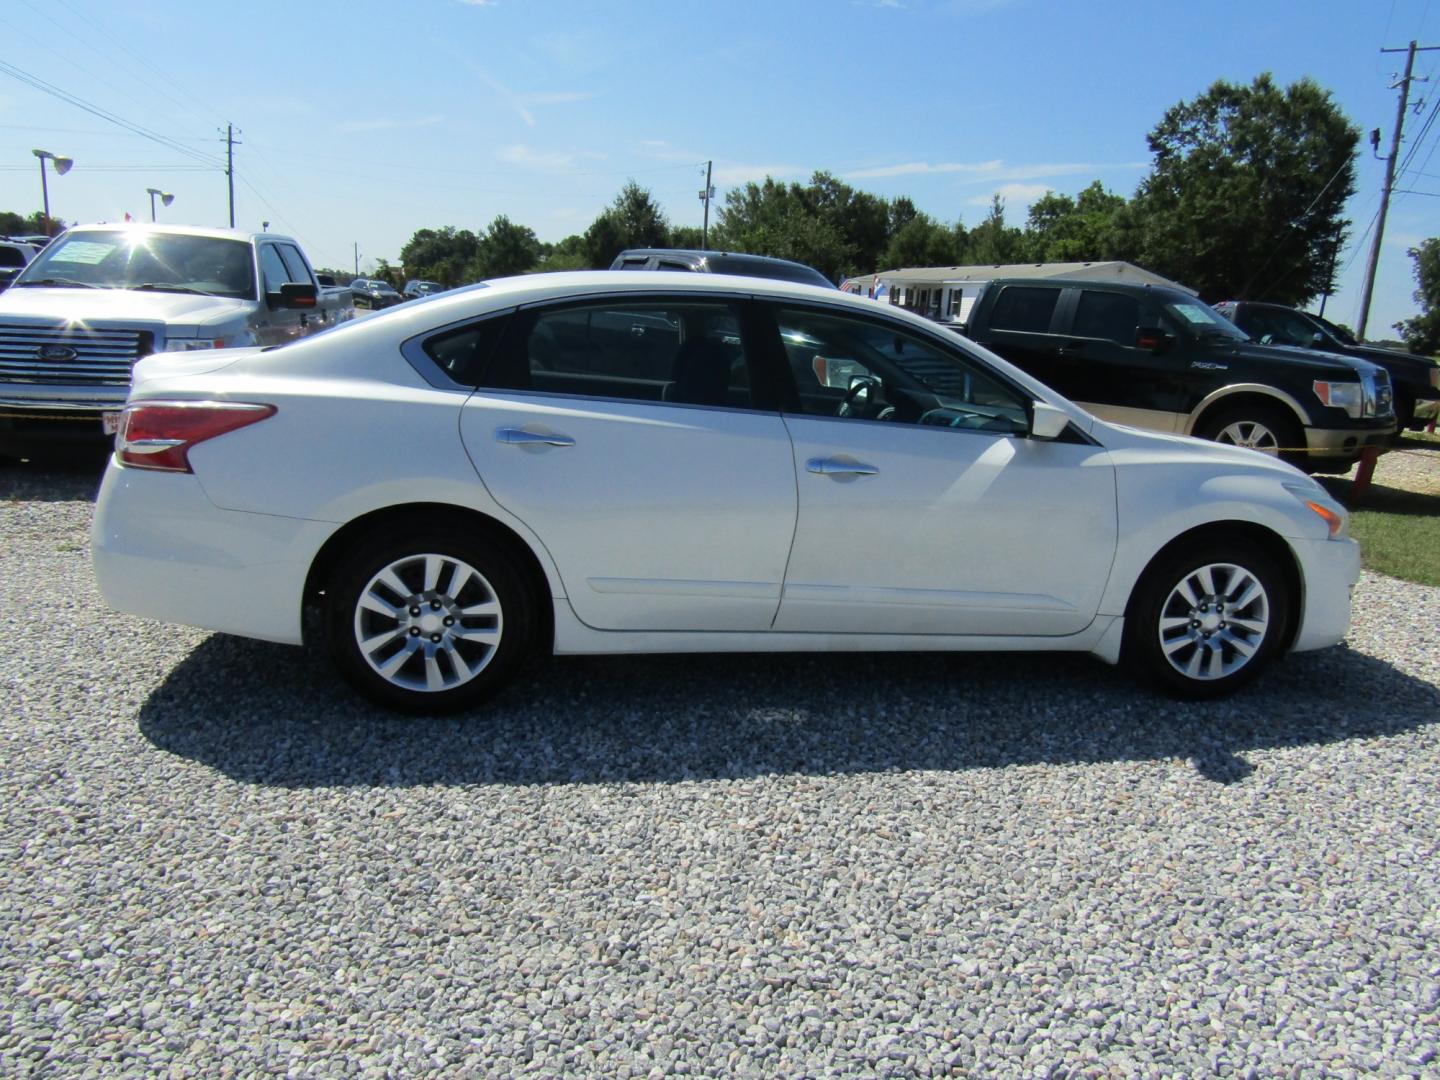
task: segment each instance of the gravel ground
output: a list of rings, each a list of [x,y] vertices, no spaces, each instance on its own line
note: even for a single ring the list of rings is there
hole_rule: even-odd
[[[0,668],[7,704],[0,719],[0,1075],[410,1075],[432,1070],[497,1075],[914,1076],[1439,1075],[1440,591],[1366,575],[1349,645],[1291,659],[1236,701],[1195,706],[1153,698],[1105,666],[1077,657],[636,658],[553,661],[473,720],[407,721],[380,715],[348,693],[312,653],[139,621],[103,610],[90,579],[87,536],[94,472],[0,469],[0,598],[11,625]]]

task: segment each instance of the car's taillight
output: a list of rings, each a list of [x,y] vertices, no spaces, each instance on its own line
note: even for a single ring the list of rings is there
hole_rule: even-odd
[[[189,450],[200,443],[265,419],[277,412],[274,405],[207,401],[149,401],[130,405],[124,411],[116,438],[116,457],[124,466],[165,471],[192,472],[188,456]]]

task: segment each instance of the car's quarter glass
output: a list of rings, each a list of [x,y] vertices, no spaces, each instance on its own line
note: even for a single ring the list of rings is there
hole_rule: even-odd
[[[620,300],[523,310],[513,317],[460,417],[465,446],[491,497],[542,535],[563,579],[567,597],[580,621],[597,629],[692,630],[768,630],[775,616],[795,521],[796,491],[789,439],[778,411],[755,408],[741,306],[732,300]]]
[[[784,415],[794,446],[800,511],[776,630],[890,633],[1063,635],[1078,632],[1093,620],[1114,554],[1117,528],[1113,469],[1107,451],[1085,440],[1043,441],[1028,437],[1026,396],[959,350],[890,322],[802,307],[776,307],[773,312],[781,348],[796,382],[799,409]]]

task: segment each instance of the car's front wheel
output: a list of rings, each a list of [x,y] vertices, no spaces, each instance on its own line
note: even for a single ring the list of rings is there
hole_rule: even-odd
[[[331,651],[343,676],[365,695],[386,706],[404,712],[438,714],[468,709],[489,697],[510,680],[530,650],[537,620],[535,602],[523,571],[504,547],[454,528],[438,527],[414,533],[387,532],[355,547],[337,564],[326,589],[325,624]]]
[[[1234,691],[1259,674],[1278,649],[1290,610],[1289,586],[1270,554],[1248,540],[1215,538],[1196,541],[1167,553],[1148,569],[1139,585],[1127,616],[1126,651],[1128,661],[1144,677],[1178,696],[1197,698],[1219,697]]]

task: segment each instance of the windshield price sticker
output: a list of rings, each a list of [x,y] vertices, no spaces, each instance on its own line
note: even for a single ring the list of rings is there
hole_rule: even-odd
[[[118,433],[122,413],[118,411],[106,411],[101,414],[101,422],[103,435],[114,435]]]
[[[101,243],[80,241],[70,241],[49,257],[52,263],[73,263],[89,265],[99,265],[115,249],[115,245]]]
[[[1203,325],[1212,324],[1214,320],[1202,309],[1195,305],[1185,304],[1171,304],[1170,308],[1192,324]]]

